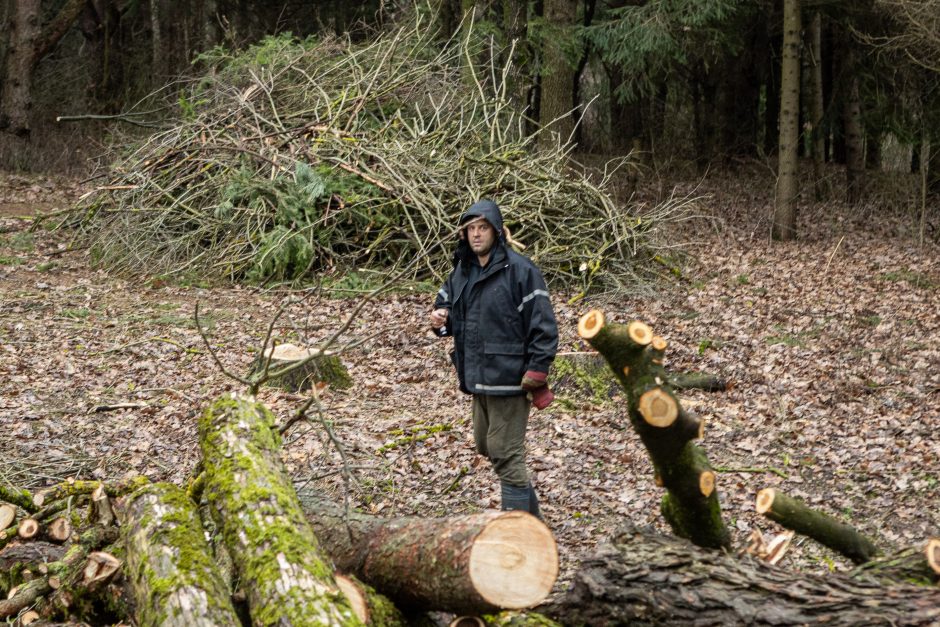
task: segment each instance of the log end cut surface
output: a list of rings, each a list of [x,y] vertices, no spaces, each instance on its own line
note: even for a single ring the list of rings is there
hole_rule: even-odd
[[[605,318],[603,312],[596,310],[591,310],[580,318],[578,325],[578,330],[579,336],[585,339],[593,338],[605,326]]]
[[[512,511],[490,522],[477,538],[471,550],[469,569],[473,586],[483,599],[495,606],[508,609],[520,609],[536,605],[547,597],[558,576],[558,557],[556,544],[549,529],[538,519],[526,513]]]

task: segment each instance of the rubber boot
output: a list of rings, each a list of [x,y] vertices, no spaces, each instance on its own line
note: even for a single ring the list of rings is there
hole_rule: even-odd
[[[528,512],[540,520],[542,520],[537,495],[533,487],[530,482],[528,489],[529,497],[529,507]]]
[[[513,510],[530,511],[530,487],[520,487],[505,483],[501,483],[502,510],[505,511]]]

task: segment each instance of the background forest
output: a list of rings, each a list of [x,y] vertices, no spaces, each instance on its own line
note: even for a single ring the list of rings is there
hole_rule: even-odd
[[[588,1],[442,0],[429,7],[390,2],[239,2],[227,1],[9,0],[0,4],[2,77],[0,167],[80,173],[105,152],[111,136],[158,125],[185,113],[187,77],[200,76],[208,64],[202,53],[221,47],[238,50],[275,33],[290,33],[299,38],[337,34],[360,41],[415,11],[432,13],[424,25],[442,41],[463,37],[480,68],[510,69],[494,83],[496,92],[529,118],[528,133],[548,126],[584,154],[633,155],[636,163],[667,179],[758,162],[777,172],[775,235],[785,238],[794,235],[796,193],[857,201],[890,188],[896,201],[925,209],[926,196],[940,187],[940,150],[931,150],[940,132],[940,7],[935,0],[805,1],[722,0]],[[836,163],[845,174],[837,177],[824,165]],[[797,159],[805,157],[804,175],[797,173]],[[930,215],[921,215],[921,230],[929,228]]]

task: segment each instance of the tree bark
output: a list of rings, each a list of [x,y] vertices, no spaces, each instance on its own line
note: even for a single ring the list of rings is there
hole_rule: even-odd
[[[790,572],[746,556],[739,559],[718,551],[702,550],[684,541],[629,527],[618,533],[582,563],[570,590],[556,603],[537,609],[570,626],[655,625],[672,624],[719,625],[804,625],[849,626],[882,624],[901,625],[928,625],[940,620],[940,589],[906,585],[883,586],[834,573],[823,576]]]
[[[820,11],[815,11],[811,20],[808,33],[811,76],[809,83],[811,88],[810,95],[810,127],[813,163],[814,167],[814,190],[816,201],[822,201],[824,194],[823,185],[825,157],[825,134],[823,124],[824,111],[822,47],[822,20]]]
[[[385,519],[352,512],[345,516],[343,508],[315,495],[304,495],[303,500],[311,524],[339,570],[353,574],[391,598],[399,607],[471,614],[529,607],[542,601],[550,592],[558,573],[557,548],[550,532],[538,519],[522,512],[494,512],[438,519],[405,518]]]
[[[10,26],[10,36],[5,69],[5,80],[0,101],[0,129],[5,129],[17,137],[25,138],[30,134],[31,93],[32,75],[35,64],[34,53],[41,34],[40,13],[42,3],[38,0],[16,0]]]
[[[541,128],[540,143],[544,145],[554,145],[556,141],[566,142],[573,137],[575,122],[571,112],[575,107],[574,98],[576,69],[564,53],[565,45],[573,36],[571,31],[576,24],[578,0],[544,0],[544,19],[546,31],[543,40],[539,120]]]
[[[796,202],[799,191],[798,174],[797,146],[799,135],[800,54],[799,50],[801,21],[799,0],[784,0],[783,31],[783,52],[781,68],[780,110],[779,119],[778,172],[772,234],[772,238],[784,241],[794,239],[796,235],[797,211]]]
[[[846,201],[851,204],[855,204],[861,200],[865,165],[864,158],[864,137],[861,116],[861,106],[859,90],[859,81],[855,71],[855,55],[850,42],[846,49],[845,67],[847,71],[847,83],[845,87],[843,116],[844,120],[846,156]]]
[[[136,602],[136,621],[139,626],[194,626],[235,625],[240,622],[230,599],[231,593],[213,561],[200,518],[193,503],[179,487],[168,484],[156,484],[142,489],[127,498],[122,521],[122,529],[127,555],[126,577],[130,580]]]
[[[275,418],[269,410],[252,398],[233,394],[219,399],[208,408],[200,420],[199,433],[206,475],[204,495],[236,568],[242,588],[246,592],[253,625],[359,624],[348,601],[339,589],[333,577],[333,570],[303,513],[279,455],[280,439],[275,427]]]
[[[702,423],[683,411],[668,382],[669,378],[662,366],[666,343],[644,323],[635,321],[627,325],[606,325],[603,313],[594,309],[583,316],[578,325],[578,334],[602,354],[627,393],[629,420],[649,452],[658,480],[667,490],[662,500],[661,511],[675,533],[701,546],[716,548],[730,547],[730,535],[722,519],[719,501],[714,486],[715,476],[703,451],[691,442],[701,436]]]

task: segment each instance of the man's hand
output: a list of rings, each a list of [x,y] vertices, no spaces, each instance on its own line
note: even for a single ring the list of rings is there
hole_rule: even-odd
[[[535,390],[546,385],[547,377],[546,373],[529,370],[524,375],[521,382],[521,387],[525,390],[530,391]]]
[[[431,325],[433,329],[439,329],[445,325],[448,319],[449,312],[446,308],[435,309],[430,315]]]

